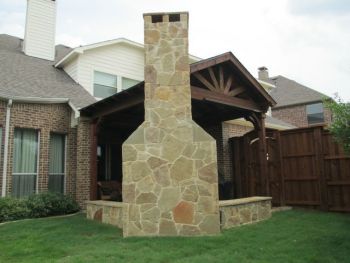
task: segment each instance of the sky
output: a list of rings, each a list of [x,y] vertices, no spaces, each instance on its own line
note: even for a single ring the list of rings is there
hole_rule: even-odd
[[[282,75],[330,96],[338,93],[343,100],[350,101],[350,0],[218,0],[212,1],[196,0],[70,0],[57,0],[57,17],[56,44],[63,44],[73,47],[121,37],[143,43],[143,19],[142,14],[146,12],[159,12],[190,11],[189,27],[190,54],[204,58],[211,57],[228,51],[232,52],[253,75],[257,77],[257,67],[266,66],[269,70],[270,76]],[[23,38],[25,22],[26,0],[0,0],[0,33],[5,33]]]

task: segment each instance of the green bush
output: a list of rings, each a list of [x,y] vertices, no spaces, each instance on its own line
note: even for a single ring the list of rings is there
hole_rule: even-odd
[[[79,206],[73,199],[68,196],[58,193],[53,193],[47,192],[45,193],[35,194],[28,197],[29,198],[18,199],[10,197],[0,198],[0,222],[22,219],[27,218],[34,218],[50,216],[68,214],[73,213],[79,211]]]
[[[43,193],[30,196],[27,200],[27,206],[30,212],[30,217],[34,218],[37,217],[41,217],[66,214],[77,212],[79,208],[78,204],[70,197],[59,193],[54,193],[46,192],[48,193]]]
[[[29,214],[29,210],[27,206],[26,201],[25,199],[17,199],[9,197],[4,197],[6,198],[0,198],[0,222],[16,220],[26,218],[28,218]]]

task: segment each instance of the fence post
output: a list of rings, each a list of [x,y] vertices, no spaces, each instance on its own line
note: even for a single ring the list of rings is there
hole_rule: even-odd
[[[321,209],[325,211],[328,211],[328,193],[327,184],[324,171],[324,157],[322,143],[322,135],[323,127],[315,127],[314,130],[314,134],[316,165],[316,170],[318,177],[319,181],[320,193]]]
[[[281,185],[280,190],[280,204],[281,206],[285,206],[285,189],[284,172],[283,163],[282,152],[281,133],[280,131],[276,131],[275,133],[276,137],[276,141],[277,143],[276,147],[278,150],[278,155],[277,157],[279,161],[279,168]]]

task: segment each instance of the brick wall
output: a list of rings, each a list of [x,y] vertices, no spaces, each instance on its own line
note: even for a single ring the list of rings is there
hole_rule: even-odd
[[[76,156],[77,160],[76,173],[76,199],[78,203],[79,203],[81,207],[85,208],[85,201],[90,199],[90,173],[91,153],[91,149],[92,137],[91,130],[90,121],[86,119],[80,119],[77,130],[77,139]]]
[[[0,127],[2,130],[2,137],[0,137],[0,195],[1,197],[2,185],[2,181],[3,165],[3,161],[4,141],[4,137],[5,129],[4,131],[5,125],[6,111],[6,107],[7,103],[3,101],[0,101]]]
[[[284,108],[272,109],[272,116],[276,118],[284,121],[294,125],[298,127],[305,127],[309,126],[308,124],[306,110],[306,105],[299,105],[295,106],[287,107]],[[324,113],[325,122],[328,126],[331,122],[331,113],[329,109],[325,108]]]
[[[38,130],[40,134],[39,155],[38,184],[38,192],[45,191],[48,189],[48,172],[50,133],[53,132],[65,134],[67,135],[66,166],[66,191],[74,197],[75,187],[74,183],[75,179],[75,138],[76,134],[75,129],[70,128],[71,108],[66,104],[39,104],[17,103],[12,104],[11,111],[9,143],[9,149],[7,173],[7,195],[10,195],[12,190],[12,174],[13,150],[14,142],[13,140],[15,128],[25,128]],[[3,107],[6,107],[6,103],[0,103],[0,123],[5,124],[4,118],[1,115]],[[0,177],[0,183],[2,180],[2,168],[1,170]]]
[[[253,129],[254,128],[250,127],[234,124],[224,122],[223,124],[222,122],[223,140],[223,154],[224,158],[222,163],[224,171],[225,179],[229,181],[233,180],[232,179],[232,155],[231,150],[229,146],[228,139],[232,137],[238,137],[242,136]]]
[[[224,122],[224,123],[217,125],[208,127],[204,127],[209,134],[216,139],[217,143],[218,165],[219,174],[220,180],[227,181],[231,181],[232,177],[232,164],[230,148],[228,142],[228,138],[242,136],[254,128],[250,127],[234,124]]]

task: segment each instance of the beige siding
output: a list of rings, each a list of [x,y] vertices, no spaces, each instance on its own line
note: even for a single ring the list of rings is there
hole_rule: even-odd
[[[28,0],[27,7],[27,12],[25,33],[24,50],[25,54],[31,56],[40,58],[48,60],[54,60],[55,50],[54,48],[55,44],[55,32],[56,10],[56,1],[46,0]]]
[[[141,81],[144,79],[144,57],[143,50],[123,44],[117,44],[115,45],[107,46],[85,51],[82,55],[79,56],[79,66],[77,82],[83,86],[89,92],[93,95],[93,72],[98,71]]]
[[[127,43],[116,43],[114,44],[98,47],[86,50],[68,63],[66,61],[64,68],[65,72],[71,76],[74,80],[85,88],[89,93],[93,95],[93,81],[94,71],[98,71],[111,74],[118,76],[118,90],[121,91],[121,78],[123,77],[140,81],[144,81],[144,49],[141,47],[131,45]],[[199,59],[190,55],[190,63],[196,62]]]
[[[64,71],[74,80],[77,82],[78,82],[78,58],[76,58],[74,59],[64,67]]]

